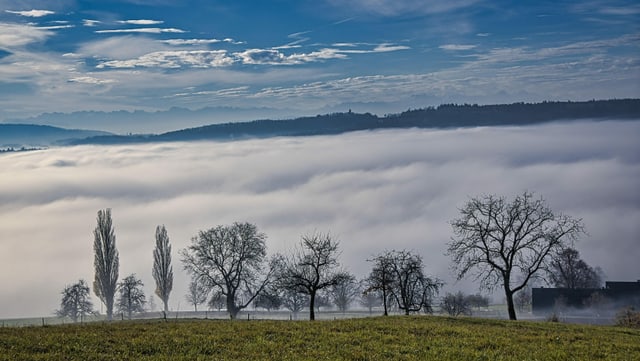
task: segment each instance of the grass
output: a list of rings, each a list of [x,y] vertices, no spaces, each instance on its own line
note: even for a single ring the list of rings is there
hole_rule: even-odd
[[[419,316],[411,317],[396,316],[332,321],[239,321],[217,320],[141,321],[48,326],[42,327],[0,328],[0,360],[640,360],[640,330],[603,326],[586,326],[536,322]]]

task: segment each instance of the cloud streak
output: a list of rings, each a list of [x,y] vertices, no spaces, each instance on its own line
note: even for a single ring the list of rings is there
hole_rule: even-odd
[[[326,0],[330,4],[340,9],[347,8],[353,12],[366,13],[374,14],[380,16],[402,16],[410,14],[439,14],[467,8],[481,1],[482,0],[378,0],[374,1],[366,0]]]
[[[477,47],[477,45],[473,45],[453,44],[445,44],[438,47],[441,49],[449,51],[462,51],[471,50]]]
[[[202,229],[239,220],[253,222],[268,235],[269,252],[286,251],[307,231],[330,231],[341,240],[342,259],[351,271],[363,277],[371,266],[364,260],[384,248],[407,248],[423,254],[428,272],[448,281],[447,290],[477,291],[471,283],[454,284],[444,252],[451,230],[448,224],[468,197],[492,192],[512,196],[528,189],[544,196],[553,209],[583,219],[590,234],[576,245],[587,262],[603,268],[609,279],[625,280],[637,278],[636,261],[640,255],[636,244],[640,230],[640,193],[636,185],[640,174],[639,122],[580,122],[529,127],[487,128],[433,131],[412,129],[302,138],[280,138],[221,143],[205,142],[102,147],[86,146],[0,155],[0,284],[2,288],[0,317],[49,314],[58,306],[60,289],[72,281],[92,278],[92,235],[97,210],[111,206],[121,259],[121,274],[136,273],[144,280],[148,295],[153,291],[151,271],[154,228],[165,223],[173,243],[175,270],[181,269],[176,251],[187,246],[190,238]],[[179,270],[170,303],[174,309],[185,294],[189,277]]]
[[[154,20],[142,19],[136,19],[132,20],[122,20],[117,22],[123,24],[136,25],[152,25],[161,24],[165,22],[163,21]]]
[[[55,14],[55,12],[54,11],[44,10],[38,10],[32,9],[34,10],[24,11],[17,11],[5,10],[5,12],[14,14],[26,17],[42,17]]]
[[[173,33],[186,33],[186,31],[180,29],[174,28],[164,28],[150,27],[148,28],[140,28],[118,29],[97,30],[94,32],[100,34],[123,33],[144,33],[150,34]]]
[[[104,61],[98,64],[96,68],[133,68],[137,67],[180,68],[204,68],[227,67],[235,64],[252,65],[296,65],[317,62],[334,59],[347,59],[349,54],[360,54],[390,52],[409,49],[408,47],[384,43],[376,46],[372,49],[360,50],[333,48],[324,48],[306,53],[297,53],[287,54],[280,50],[284,48],[288,49],[292,47],[282,47],[267,49],[248,49],[243,51],[230,53],[225,50],[202,50],[158,51],[145,54],[137,58],[129,59]],[[172,45],[205,45],[222,41],[230,43],[239,44],[231,39],[220,40],[214,39],[169,39],[161,42]],[[113,39],[106,42],[110,44],[114,41],[118,41],[122,39]]]

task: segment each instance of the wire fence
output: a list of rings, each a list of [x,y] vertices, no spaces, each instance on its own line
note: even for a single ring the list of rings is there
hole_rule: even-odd
[[[161,311],[153,311],[133,314],[131,320],[156,320],[160,319],[171,320],[198,319],[215,319],[219,320],[230,319],[229,313],[225,310],[213,310],[172,311],[165,313]],[[285,310],[275,310],[269,311],[261,309],[246,309],[238,313],[236,319],[241,321],[264,320],[298,321],[310,319],[308,309],[296,313]],[[348,310],[344,312],[332,309],[315,311],[315,320],[329,320],[348,319],[381,316],[383,312],[382,308],[376,307],[371,310],[359,309]],[[26,327],[74,324],[72,318],[51,316],[52,317],[42,317],[0,320],[0,327]],[[474,309],[472,315],[476,317],[489,318],[506,318],[506,312],[497,306],[491,306],[486,308]],[[76,323],[106,322],[108,318],[104,314],[79,317]],[[129,320],[126,314],[122,313],[113,314],[113,322],[120,322]],[[388,314],[395,315],[402,315],[403,313],[396,309],[391,309]],[[434,315],[442,314],[441,309],[435,308]]]

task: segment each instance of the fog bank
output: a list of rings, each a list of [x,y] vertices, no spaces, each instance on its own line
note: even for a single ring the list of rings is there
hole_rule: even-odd
[[[457,216],[457,209],[471,196],[489,193],[513,196],[527,189],[545,197],[553,209],[583,219],[589,233],[575,246],[590,265],[601,267],[609,280],[635,280],[640,278],[638,266],[640,225],[640,122],[608,122],[553,123],[544,126],[437,130],[410,129],[352,133],[343,135],[220,142],[171,143],[124,146],[82,146],[0,155],[0,318],[51,315],[59,306],[60,290],[81,278],[93,283],[93,232],[97,209],[112,208],[120,260],[120,278],[135,272],[144,282],[148,296],[155,288],[151,274],[155,226],[165,224],[172,242],[175,280],[169,308],[189,309],[184,297],[189,282],[177,254],[199,230],[236,221],[254,222],[267,236],[269,253],[287,251],[304,232],[329,231],[341,241],[342,262],[360,278],[370,270],[366,258],[387,248],[410,249],[423,255],[428,273],[446,280],[448,290],[478,291],[470,281],[455,283],[449,269],[450,261],[443,253],[452,234],[448,221]]]

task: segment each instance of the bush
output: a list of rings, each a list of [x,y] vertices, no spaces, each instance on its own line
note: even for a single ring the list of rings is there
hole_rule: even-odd
[[[548,322],[560,322],[560,319],[556,312],[554,312],[548,316],[547,319]]]
[[[629,307],[620,311],[616,315],[616,324],[617,326],[633,328],[640,328],[640,312],[635,311],[633,307]]]

